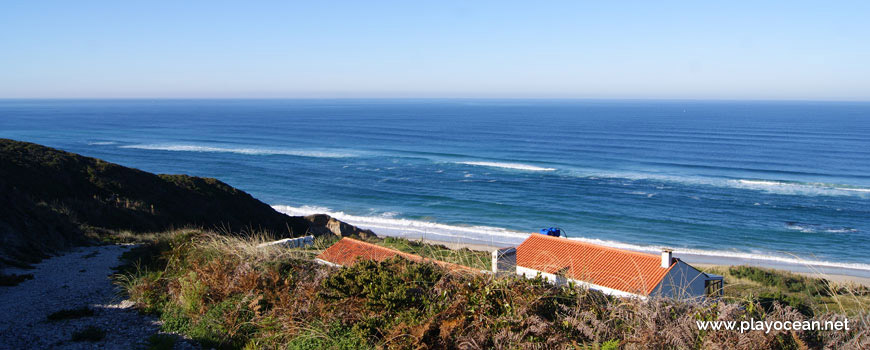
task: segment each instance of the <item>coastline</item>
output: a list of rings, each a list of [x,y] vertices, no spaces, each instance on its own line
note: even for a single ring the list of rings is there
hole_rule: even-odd
[[[826,279],[834,284],[856,284],[870,287],[870,278],[840,274],[836,274],[813,272],[803,272],[777,268],[772,269],[782,270],[812,278]],[[697,268],[726,268],[734,265],[713,264],[695,263],[696,264],[689,263]],[[766,267],[768,266],[753,265],[760,267]]]
[[[286,205],[274,204],[271,206],[278,211],[291,216],[304,216],[319,213],[324,213],[340,220],[364,229],[370,229],[378,235],[384,237],[397,237],[412,240],[423,240],[444,245],[450,248],[454,247],[490,251],[497,248],[516,246],[526,239],[530,233],[489,226],[466,226],[392,217],[380,217],[355,215],[322,207],[310,206],[295,207]],[[765,256],[744,252],[725,250],[718,252],[672,247],[675,256],[691,264],[721,265],[725,266],[746,265],[783,270],[814,276],[846,276],[856,281],[865,281],[870,279],[870,265],[863,263],[852,263],[828,261],[805,255],[799,256],[786,254]],[[641,245],[624,242],[589,238],[573,238],[584,242],[657,255],[661,246],[651,245]]]
[[[870,271],[864,270],[839,267],[819,266],[808,264],[802,264],[769,260],[708,256],[681,253],[675,251],[674,256],[682,259],[690,264],[701,266],[710,265],[728,266],[747,265],[788,271],[807,276],[817,278],[824,278],[829,280],[843,283],[847,282],[851,282],[870,286]]]
[[[409,238],[409,240],[427,244],[442,245],[450,249],[454,250],[467,249],[475,251],[485,251],[489,252],[503,247],[496,247],[498,246],[484,244],[474,243],[451,242],[445,241],[435,240],[423,238]]]
[[[870,287],[870,272],[862,270],[804,265],[785,263],[755,259],[746,259],[708,256],[682,253],[675,251],[673,255],[698,268],[725,267],[747,265],[786,271],[809,277],[825,279],[838,284],[847,284],[852,283]],[[442,245],[455,250],[466,248],[477,251],[492,251],[503,247],[488,244],[455,242],[422,238],[409,238],[410,240],[425,243]]]

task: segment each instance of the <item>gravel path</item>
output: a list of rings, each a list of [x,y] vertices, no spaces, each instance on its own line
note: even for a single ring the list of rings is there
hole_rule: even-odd
[[[35,277],[13,287],[0,287],[0,349],[131,349],[144,348],[145,342],[150,336],[159,332],[159,323],[152,317],[140,314],[129,301],[121,300],[109,277],[113,274],[112,268],[118,265],[120,255],[131,246],[110,245],[78,248],[64,255],[44,260],[33,270],[8,270],[4,273],[30,273]],[[94,315],[59,321],[48,321],[48,315],[64,309],[75,309],[86,306],[92,310]],[[90,326],[95,326],[105,331],[105,337],[98,341],[72,341],[73,333]],[[176,349],[194,348],[188,341],[180,341],[175,344]]]

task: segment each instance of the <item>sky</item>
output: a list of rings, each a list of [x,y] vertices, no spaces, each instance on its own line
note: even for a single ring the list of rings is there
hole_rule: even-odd
[[[529,98],[870,100],[870,1],[448,1],[90,1],[4,1],[0,7],[0,98]]]

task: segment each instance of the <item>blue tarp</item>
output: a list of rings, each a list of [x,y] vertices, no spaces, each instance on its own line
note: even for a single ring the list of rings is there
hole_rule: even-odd
[[[539,230],[541,234],[555,237],[560,237],[561,235],[561,229],[555,227],[552,227],[548,228]]]

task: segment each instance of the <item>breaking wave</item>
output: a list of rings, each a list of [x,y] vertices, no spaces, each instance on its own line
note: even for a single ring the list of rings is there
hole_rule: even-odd
[[[815,182],[806,182],[764,179],[735,179],[700,176],[687,176],[625,171],[617,172],[596,169],[566,168],[557,172],[591,180],[602,179],[621,179],[635,181],[658,181],[691,185],[701,185],[757,191],[775,194],[807,196],[852,196],[870,199],[870,188],[852,185]],[[343,151],[309,149],[286,149],[255,147],[234,147],[185,144],[134,144],[118,146],[121,148],[149,150],[186,152],[207,152],[232,153],[250,155],[283,155],[319,158],[343,158],[370,155],[379,156],[378,152]],[[559,169],[522,163],[476,160],[474,161],[453,161],[454,164],[536,172],[554,172]],[[113,142],[90,142],[91,145],[109,145]],[[438,163],[437,159],[429,159]]]
[[[755,180],[742,179],[738,180],[730,180],[728,183],[737,188],[756,190],[773,193],[784,194],[809,195],[849,195],[866,196],[870,197],[870,188],[837,184],[798,182],[779,181],[769,180]]]
[[[731,251],[715,251],[685,248],[675,248],[674,253],[678,255],[683,254],[719,258],[748,260],[769,261],[792,265],[816,267],[827,267],[870,271],[870,264],[856,263],[846,263],[804,259],[792,255],[774,256],[776,255]],[[580,241],[612,247],[617,248],[644,252],[657,253],[661,251],[662,246],[647,246],[637,245],[613,241],[587,238],[570,238]]]
[[[490,226],[466,226],[450,225],[427,221],[396,218],[395,211],[375,216],[365,216],[353,215],[323,207],[311,206],[296,207],[283,205],[272,205],[275,210],[293,216],[303,216],[315,214],[327,214],[337,219],[365,229],[372,229],[377,235],[411,238],[422,238],[457,243],[480,243],[492,246],[502,246],[517,245],[527,238],[531,233]],[[674,250],[677,255],[692,255],[716,258],[765,261],[802,266],[840,268],[870,271],[870,264],[856,263],[846,263],[804,259],[786,254],[778,255],[731,251],[718,251],[684,248],[679,248]],[[647,245],[638,245],[615,241],[590,238],[573,238],[570,239],[617,248],[658,254],[663,246]]]
[[[700,185],[758,191],[775,194],[807,196],[852,196],[866,198],[870,198],[870,188],[850,185],[815,182],[807,182],[772,180],[754,179],[733,179],[697,176],[687,176],[626,172],[600,172],[593,170],[577,170],[571,172],[575,176],[592,180],[603,179],[621,179],[633,181],[657,181],[690,185]]]
[[[794,222],[786,222],[786,228],[790,230],[808,233],[826,232],[827,233],[849,233],[858,232],[858,230],[854,228],[848,227],[828,227],[817,224],[810,224]]]
[[[397,218],[397,213],[393,212],[384,213],[377,216],[365,216],[353,215],[323,207],[309,206],[295,207],[283,205],[273,205],[274,209],[282,213],[293,216],[303,216],[315,214],[327,214],[337,219],[362,228],[371,229],[380,235],[393,236],[412,237],[416,238],[427,237],[434,239],[441,236],[441,240],[457,241],[462,240],[473,240],[477,242],[485,242],[498,245],[503,244],[514,244],[523,240],[527,237],[528,233],[510,230],[502,228],[486,226],[466,226],[450,225],[427,221]]]
[[[525,164],[519,163],[485,162],[487,161],[465,161],[461,162],[455,162],[458,164],[470,165],[475,166],[480,166],[500,168],[517,170],[532,171],[555,171],[555,168],[548,168]]]
[[[129,145],[119,146],[120,148],[150,150],[186,152],[232,153],[250,155],[286,155],[303,157],[326,158],[338,158],[353,157],[353,154],[340,152],[313,150],[301,150],[279,149],[248,147],[237,148],[178,144],[137,144],[135,145]]]

